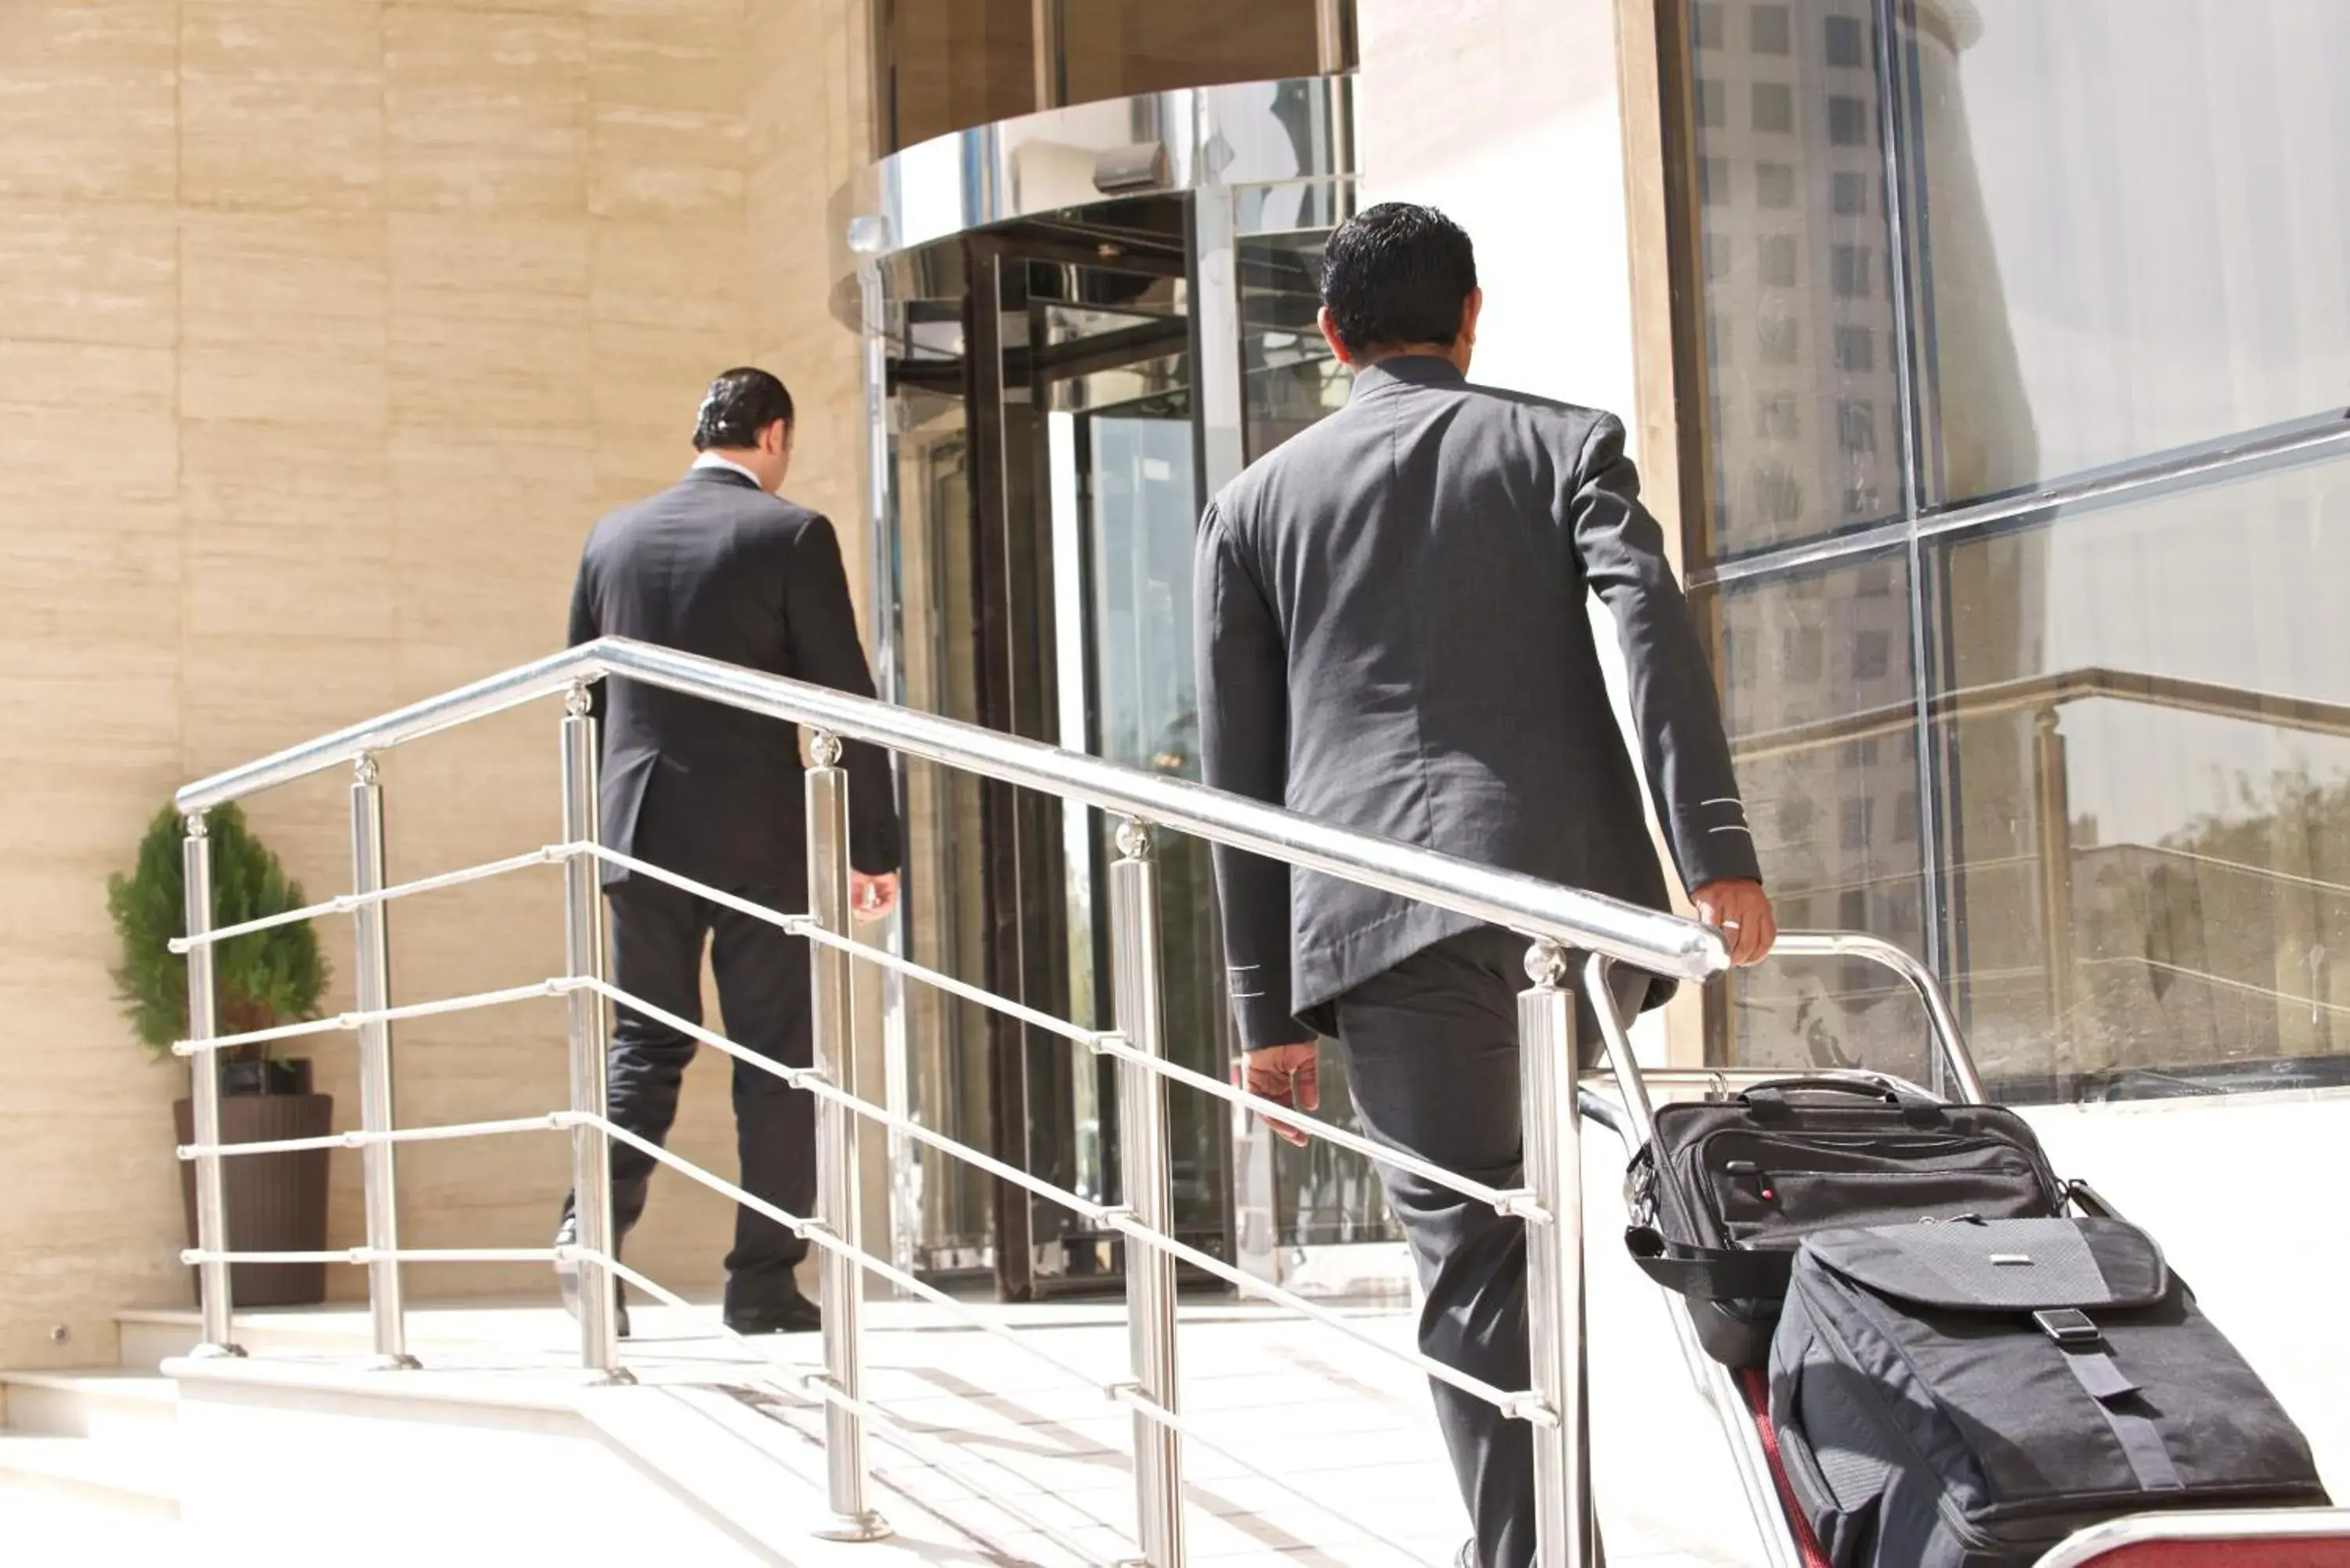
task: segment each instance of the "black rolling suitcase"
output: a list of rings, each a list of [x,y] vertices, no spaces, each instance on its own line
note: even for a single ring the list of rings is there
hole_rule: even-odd
[[[1832,1568],[2026,1568],[2077,1530],[2148,1511],[2322,1507],[2328,1502],[2304,1438],[2241,1355],[2206,1319],[2147,1234],[2115,1218],[1916,1224],[1816,1232],[1802,1243],[1771,1356],[1769,1407],[1788,1486]]]
[[[1689,1298],[1696,1334],[1710,1355],[1735,1368],[1759,1367],[1766,1362],[1795,1249],[1806,1235],[1820,1229],[1968,1216],[1997,1220],[2061,1214],[2068,1199],[2029,1127],[2012,1112],[1991,1106],[1943,1104],[1894,1081],[1854,1075],[1783,1080],[1751,1087],[1738,1095],[1659,1106],[1654,1138],[1635,1156],[1627,1176],[1628,1247],[1639,1267],[1659,1283]]]

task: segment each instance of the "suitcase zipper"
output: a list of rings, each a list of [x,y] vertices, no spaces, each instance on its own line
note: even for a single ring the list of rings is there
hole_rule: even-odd
[[[1724,1173],[1733,1178],[1743,1176],[1751,1179],[1760,1200],[1765,1202],[1775,1201],[1776,1191],[1772,1180],[1761,1168],[1757,1162],[1746,1160],[1733,1160],[1726,1163],[1723,1168]]]
[[[2048,1186],[2043,1173],[2027,1154],[2001,1139],[1972,1140],[1943,1152],[1946,1158],[1988,1154],[2002,1157],[1989,1164],[1898,1168],[1820,1169],[1764,1168],[1760,1160],[1727,1160],[1716,1168],[1706,1158],[1712,1138],[1682,1152],[1689,1174],[1678,1186],[1687,1200],[1696,1203],[1721,1245],[1756,1245],[1732,1229],[1735,1223],[1752,1228],[1758,1216],[1735,1221],[1725,1209],[1716,1175],[1747,1182],[1777,1222],[1802,1225],[1804,1231],[1824,1228],[1831,1222],[1786,1221],[1783,1202],[1788,1181],[1848,1181],[1863,1183],[1943,1180],[1965,1186],[1974,1182],[1990,1190],[1962,1191],[1951,1199],[1973,1206],[2020,1183],[2028,1183],[2047,1213]],[[1769,1244],[1794,1245],[1802,1232],[1792,1231],[1769,1237]]]

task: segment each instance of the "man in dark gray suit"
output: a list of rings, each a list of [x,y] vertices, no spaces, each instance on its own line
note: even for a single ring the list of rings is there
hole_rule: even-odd
[[[1615,615],[1657,816],[1701,918],[1721,929],[1740,963],[1762,958],[1775,936],[1705,658],[1613,416],[1467,381],[1482,298],[1469,237],[1433,210],[1390,203],[1367,210],[1337,230],[1326,251],[1321,330],[1357,375],[1350,404],[1254,464],[1211,504],[1199,532],[1197,574],[1203,754],[1207,782],[1329,821],[1663,909],[1669,905],[1585,606],[1594,591]],[[1361,1117],[1380,1140],[1499,1188],[1519,1180],[1521,1137],[1515,993],[1523,984],[1523,940],[1408,900],[1238,853],[1218,853],[1217,869],[1234,1009],[1252,1091],[1307,1110],[1318,1105],[1315,1035],[1339,1040]],[[1429,1355],[1508,1390],[1529,1383],[1523,1223],[1408,1173],[1381,1171],[1427,1293],[1419,1341]],[[1435,1384],[1439,1417],[1476,1531],[1463,1563],[1523,1568],[1534,1560],[1531,1433],[1479,1399]],[[1625,971],[1627,1001],[1659,1004],[1670,983]]]
[[[574,645],[605,634],[629,637],[868,697],[873,694],[835,533],[827,518],[775,497],[790,468],[795,411],[786,388],[767,371],[740,368],[719,376],[700,407],[693,440],[700,457],[676,485],[599,521],[588,539],[570,608]],[[806,906],[805,783],[795,728],[698,698],[617,679],[595,695],[605,729],[600,805],[605,845],[751,902],[790,912]],[[807,945],[774,926],[661,881],[607,867],[615,985],[650,1003],[699,1024],[704,947],[708,947],[730,1038],[775,1061],[803,1068],[813,1061]],[[808,1214],[816,1195],[812,1096],[738,1061],[732,1079],[743,1187],[793,1213]],[[808,1244],[769,1219],[739,1208],[724,1294],[725,1322],[740,1333],[796,1332],[818,1327],[818,1310],[798,1291],[794,1272]],[[669,1134],[694,1042],[671,1027],[621,1007],[609,1054],[609,1113],[615,1123],[659,1144]],[[895,904],[900,848],[889,757],[872,747],[848,745],[853,906],[875,919]],[[654,1159],[619,1143],[611,1152],[616,1232],[624,1236],[642,1214]],[[576,1224],[567,1200],[558,1245],[572,1241]]]

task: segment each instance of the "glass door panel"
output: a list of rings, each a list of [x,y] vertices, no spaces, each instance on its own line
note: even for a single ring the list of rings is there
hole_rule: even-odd
[[[979,714],[973,664],[968,653],[973,635],[969,434],[962,399],[904,383],[894,399],[899,428],[892,474],[902,522],[889,542],[897,596],[893,647],[899,699],[911,706],[971,720]],[[900,763],[901,810],[909,834],[900,950],[916,961],[949,973],[977,973],[987,939],[983,867],[975,855],[980,803],[977,781],[968,774],[909,759]],[[992,1265],[993,1184],[972,1167],[926,1145],[900,1138],[892,1149],[893,1218],[899,1262],[935,1277],[984,1271]],[[922,1125],[957,1132],[988,1127],[992,1097],[985,1069],[986,1019],[979,1009],[923,986],[899,990],[905,1109]]]
[[[1091,750],[1110,760],[1167,776],[1196,780],[1200,775],[1191,609],[1192,537],[1199,514],[1191,421],[1127,408],[1087,417],[1079,448],[1089,455],[1090,664],[1096,698]],[[1162,834],[1159,840],[1166,1046],[1170,1060],[1199,1072],[1217,1075],[1225,1061],[1208,853],[1195,838]],[[1169,1097],[1176,1227],[1221,1253],[1224,1223],[1222,1116],[1203,1096],[1180,1090]],[[1093,931],[1097,962],[1106,972],[1110,936],[1103,909]],[[1098,857],[1109,852],[1098,832],[1091,846]]]
[[[1042,425],[1041,526],[1052,587],[1058,743],[1148,771],[1187,778],[1198,776],[1191,630],[1191,549],[1199,511],[1198,437],[1193,413],[1188,279],[1134,277],[1109,267],[1031,263],[1025,388],[1014,389],[1020,367],[1006,361],[1006,429],[1027,418]],[[1199,1072],[1221,1073],[1224,1055],[1204,848],[1171,834],[1159,839],[1163,988],[1170,1055]],[[1076,1191],[1097,1203],[1124,1200],[1116,1136],[1116,1064],[1076,1055],[1057,1040],[1029,1057],[1030,1168],[1066,1165]],[[1060,910],[1070,1016],[1089,1027],[1110,1023],[1110,935],[1106,893],[1111,826],[1088,807],[1060,803],[1058,885],[1034,892]],[[1169,1096],[1177,1230],[1186,1241],[1217,1255],[1227,1251],[1222,1117],[1180,1089]],[[1038,1293],[1115,1281],[1122,1251],[1117,1237],[1077,1223],[1060,1205],[1030,1204],[1034,1254],[1029,1288]]]
[[[1184,197],[1107,202],[1049,221],[974,233],[886,263],[883,566],[889,685],[910,704],[1180,779],[1200,777],[1191,605],[1191,549],[1210,468],[1197,380],[1203,362],[1237,379],[1242,430],[1232,453],[1257,456],[1343,401],[1347,382],[1314,328],[1319,247],[1344,192],[1298,184],[1231,192],[1231,291],[1211,322],[1199,317],[1201,222]],[[913,852],[899,942],[916,960],[1092,1028],[1109,1022],[1108,822],[1091,810],[915,763],[900,774]],[[1097,1204],[1121,1202],[1115,1064],[1010,1019],[907,985],[893,1010],[893,1071],[910,1115]],[[1009,1299],[1115,1285],[1123,1248],[1066,1210],[903,1141],[892,1167],[901,1258],[931,1275],[983,1270]],[[1392,1234],[1367,1165],[1350,1157],[1273,1155],[1257,1131],[1236,1142],[1229,1106],[1178,1085],[1169,1093],[1176,1232],[1212,1256],[1235,1256],[1234,1156],[1263,1172],[1251,1214],[1279,1214],[1253,1247],[1325,1248]],[[1166,1045],[1175,1063],[1225,1076],[1231,1052],[1209,854],[1202,843],[1159,834]],[[1328,1106],[1345,1117],[1344,1075],[1332,1062]]]

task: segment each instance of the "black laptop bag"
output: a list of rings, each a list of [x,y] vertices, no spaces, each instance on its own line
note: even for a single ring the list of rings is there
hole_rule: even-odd
[[[2067,1197],[2029,1127],[2012,1112],[1996,1106],[1944,1105],[1905,1085],[1856,1075],[1793,1079],[1758,1085],[1734,1096],[1663,1105],[1656,1112],[1656,1137],[1634,1157],[1627,1177],[1628,1249],[1649,1277],[1690,1299],[1690,1316],[1706,1352],[1734,1368],[1764,1365],[1796,1246],[1813,1231],[1929,1219],[2037,1217],[2063,1213]]]
[[[1835,1568],[2026,1568],[2072,1532],[2116,1516],[2158,1510],[2326,1506],[2307,1441],[2251,1368],[2201,1313],[2147,1235],[2118,1219],[2085,1218],[1904,1225],[1818,1232],[1803,1242],[1770,1360],[1770,1407],[1790,1488]]]

